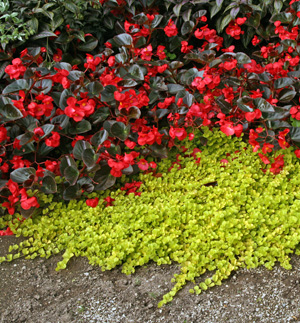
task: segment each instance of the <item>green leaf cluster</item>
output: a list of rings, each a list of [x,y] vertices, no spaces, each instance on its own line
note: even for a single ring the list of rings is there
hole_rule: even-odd
[[[195,284],[191,292],[198,294],[216,285],[220,285],[233,271],[243,267],[252,268],[263,265],[271,269],[277,260],[285,268],[290,269],[289,254],[295,252],[299,255],[300,229],[300,210],[299,177],[300,165],[290,148],[285,151],[285,166],[282,172],[275,176],[267,170],[265,174],[261,171],[262,164],[259,158],[241,138],[230,138],[218,131],[212,132],[205,128],[204,134],[197,133],[193,143],[186,141],[185,145],[188,151],[176,158],[180,161],[181,169],[174,167],[169,169],[176,157],[176,151],[160,163],[158,172],[162,173],[162,177],[155,177],[150,174],[139,174],[136,178],[144,183],[140,186],[141,196],[127,195],[120,190],[92,193],[90,197],[100,197],[99,205],[94,208],[88,207],[84,201],[70,201],[68,205],[61,202],[53,202],[50,195],[40,197],[44,202],[43,214],[27,219],[22,223],[13,219],[8,226],[17,234],[29,238],[18,245],[11,246],[9,255],[0,259],[0,262],[9,261],[22,256],[32,259],[38,256],[47,258],[63,251],[62,259],[57,265],[57,270],[66,268],[68,261],[75,256],[83,256],[89,259],[90,264],[100,266],[104,272],[122,264],[122,271],[126,274],[134,273],[135,267],[144,265],[152,260],[159,265],[177,262],[181,267],[180,273],[174,276],[174,288],[165,295],[157,306],[161,306],[171,301],[177,292],[189,281]],[[195,156],[202,159],[198,165],[195,160],[191,154],[196,147],[203,151]],[[103,198],[109,196],[114,198],[113,206],[107,208]],[[201,282],[201,275],[207,271],[211,272],[211,277]],[[224,157],[229,161],[226,165],[219,163]]]

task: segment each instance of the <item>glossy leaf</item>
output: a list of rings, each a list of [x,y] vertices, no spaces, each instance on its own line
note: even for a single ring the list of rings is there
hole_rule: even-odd
[[[54,178],[51,176],[45,176],[42,180],[42,188],[43,192],[47,194],[51,194],[56,193],[57,189],[57,185]]]
[[[19,168],[13,171],[10,175],[10,179],[15,182],[18,183],[22,183],[35,177],[36,173],[36,171],[34,168],[30,167],[25,168],[23,167],[24,168]]]

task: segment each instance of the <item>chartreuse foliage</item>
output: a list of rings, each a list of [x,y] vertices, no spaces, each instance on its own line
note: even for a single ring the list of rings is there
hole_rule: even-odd
[[[84,201],[71,201],[68,205],[58,202],[51,202],[51,197],[45,196],[49,205],[42,213],[49,215],[10,224],[11,229],[18,235],[29,237],[26,241],[11,247],[10,251],[15,250],[16,254],[9,254],[0,261],[11,260],[24,255],[28,258],[47,257],[63,251],[63,259],[57,265],[57,270],[66,268],[68,261],[74,256],[86,256],[92,265],[99,265],[103,270],[110,270],[122,264],[122,271],[127,274],[133,273],[136,266],[141,266],[153,259],[158,265],[169,264],[173,261],[180,263],[181,272],[174,277],[175,287],[164,296],[159,306],[171,301],[175,294],[189,281],[195,282],[195,279],[207,271],[213,272],[211,278],[197,284],[189,291],[197,294],[210,287],[218,285],[234,271],[242,267],[254,268],[262,264],[271,269],[278,260],[283,267],[289,269],[289,254],[295,251],[299,253],[298,245],[300,240],[300,205],[299,178],[300,166],[290,149],[285,150],[285,167],[281,173],[275,176],[269,170],[264,174],[261,170],[262,162],[240,138],[228,138],[224,133],[205,130],[203,136],[208,139],[206,147],[200,145],[200,134],[195,141],[203,152],[196,155],[202,159],[198,165],[193,158],[186,155],[181,157],[181,169],[177,166],[168,172],[172,159],[163,160],[159,166],[163,177],[155,177],[150,174],[140,174],[139,178],[143,183],[140,188],[141,196],[127,195],[122,190],[102,192],[102,197],[109,195],[115,199],[113,207],[105,207],[102,202],[95,208],[88,207]],[[185,143],[191,153],[193,148],[191,143]],[[228,159],[228,164],[219,163],[224,158]]]

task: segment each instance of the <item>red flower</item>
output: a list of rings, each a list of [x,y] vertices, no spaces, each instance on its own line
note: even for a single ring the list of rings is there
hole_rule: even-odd
[[[107,202],[106,207],[111,206],[113,206],[112,202],[116,200],[110,197],[105,197],[107,198],[103,198],[105,199],[103,200]]]
[[[150,167],[154,169],[157,168],[157,164],[156,163],[152,161],[152,162],[149,163]]]
[[[64,69],[59,69],[54,67],[54,71],[55,69],[57,72],[56,74],[51,76],[52,80],[55,82],[62,84],[63,88],[66,89],[70,87],[70,82],[67,77],[69,75],[69,71]]]
[[[159,73],[163,73],[168,67],[168,66],[169,65],[165,64],[161,66],[157,66],[157,70]]]
[[[46,161],[45,162],[45,168],[50,171],[56,174],[56,175],[60,175],[59,167],[59,163],[56,161],[52,161],[48,160]]]
[[[255,46],[258,45],[261,40],[255,35],[252,40],[252,44]]]
[[[192,45],[188,46],[188,42],[186,41],[181,41],[181,52],[184,53],[188,53],[195,47]]]
[[[114,66],[115,64],[115,57],[113,56],[111,56],[109,57],[107,62],[110,67]]]
[[[242,124],[238,124],[238,125],[233,127],[235,134],[237,137],[240,137],[243,131],[243,126]]]
[[[0,129],[0,143],[8,139],[7,134],[7,129],[3,126],[1,126]]]
[[[270,162],[270,161],[267,156],[264,155],[260,153],[258,153],[259,156],[264,164],[269,164]]]
[[[236,132],[235,131],[231,123],[227,123],[227,121],[225,124],[220,127],[220,130],[228,136],[232,135]]]
[[[87,58],[87,62],[83,64],[86,69],[92,69],[90,70],[94,71],[96,70],[96,66],[101,62],[101,58],[99,57],[94,58],[93,55],[89,54],[86,54]]]
[[[52,131],[52,136],[45,140],[45,144],[50,147],[58,147],[60,144],[60,136],[58,132],[56,132]]]
[[[175,139],[176,137],[180,140],[182,140],[186,138],[187,137],[187,133],[185,129],[183,128],[175,128],[171,127],[169,131],[169,134],[172,139]]]
[[[124,143],[129,149],[133,149],[136,145],[136,143],[132,141],[131,141],[128,139],[127,138],[124,142]]]
[[[172,20],[170,19],[168,22],[167,26],[164,29],[165,34],[169,37],[176,36],[178,33],[177,27],[176,26]]]
[[[4,231],[5,230],[0,230],[0,236],[6,236],[13,235],[14,234],[9,227]]]
[[[294,152],[297,158],[300,158],[300,149],[296,149]]]
[[[24,210],[28,210],[32,207],[34,207],[38,208],[40,206],[38,202],[36,197],[32,197],[28,198],[24,198],[24,200],[22,197],[21,202],[21,206]]]
[[[280,155],[274,159],[274,163],[271,164],[270,172],[271,171],[274,175],[275,173],[275,175],[280,173],[280,172],[283,168],[284,164],[284,160],[283,155]]]
[[[152,46],[151,44],[149,45],[145,48],[142,49],[140,53],[142,59],[145,60],[150,61],[153,53],[152,52]]]
[[[271,152],[272,152],[272,150],[274,147],[274,145],[268,143],[264,143],[263,145],[262,152],[265,154]]]
[[[290,109],[290,113],[292,117],[293,118],[297,120],[300,120],[300,106],[294,106]]]
[[[148,170],[149,166],[148,162],[144,159],[140,159],[142,160],[139,160],[137,164],[140,169],[144,171]]]
[[[165,47],[161,45],[160,44],[157,48],[157,52],[156,52],[157,54],[156,55],[160,58],[158,59],[162,60],[166,58],[166,53],[164,51]]]
[[[43,129],[40,127],[38,127],[34,129],[34,134],[39,137],[43,136],[45,134]]]
[[[60,62],[62,59],[62,50],[58,49],[57,49],[55,54],[53,56],[53,60],[56,62]]]
[[[250,112],[245,113],[245,117],[247,121],[251,122],[255,120],[256,119],[257,119],[261,118],[262,114],[260,110],[258,109],[254,110],[256,111]]]
[[[13,167],[11,168],[16,169],[25,167],[29,167],[31,163],[27,160],[23,160],[22,156],[14,156],[12,160],[10,160],[11,164],[13,164]]]
[[[10,79],[14,79],[13,78],[17,79],[21,76],[23,76],[26,70],[26,68],[22,63],[22,62],[20,58],[16,58],[12,60],[12,65],[8,65],[5,69],[5,71],[10,77]]]
[[[99,202],[99,198],[97,197],[93,199],[87,199],[86,202],[87,205],[94,208],[95,207],[97,206]]]
[[[243,24],[245,22],[246,18],[238,18],[237,20],[233,21],[231,21],[226,29],[226,33],[235,39],[238,40],[240,39],[240,35],[245,33],[242,31],[239,25]]]

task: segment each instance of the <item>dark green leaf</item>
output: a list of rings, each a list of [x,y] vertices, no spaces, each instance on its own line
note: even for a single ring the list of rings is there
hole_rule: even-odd
[[[166,115],[170,113],[171,112],[167,109],[158,109],[155,113],[157,118],[160,119],[164,117]]]
[[[172,70],[176,70],[184,66],[184,63],[179,61],[174,61],[170,63],[169,68]]]
[[[70,118],[68,116],[64,115],[58,115],[60,116],[56,116],[52,118],[51,123],[58,126],[62,129],[63,129],[68,125]]]
[[[87,87],[88,91],[89,91],[89,95],[90,97],[93,96],[98,96],[103,89],[104,89],[103,85],[99,82],[95,81],[96,82],[89,83]]]
[[[91,144],[86,141],[82,140],[80,140],[76,142],[74,147],[73,150],[73,155],[76,159],[81,160],[82,160],[82,157],[84,150],[93,148],[92,147]]]
[[[153,157],[166,158],[168,157],[168,152],[167,148],[161,145],[159,145],[155,143],[155,144],[150,146],[149,148],[151,149],[151,154]]]
[[[20,183],[24,183],[24,182],[33,178],[33,180],[36,174],[36,170],[34,168],[30,167],[26,168],[19,168],[15,170],[10,174],[10,178],[13,182]]]
[[[177,4],[173,7],[173,11],[176,16],[178,17],[180,13],[182,5],[183,5],[183,3],[179,3]]]
[[[296,142],[300,142],[300,128],[298,127],[291,127],[290,130],[289,134],[292,140]]]
[[[118,90],[117,89],[115,86],[111,85],[107,85],[101,93],[101,100],[105,102],[110,102],[114,100],[114,92]]]
[[[19,119],[23,117],[23,115],[21,111],[12,105],[11,104],[7,104],[0,108],[0,114],[4,117],[6,121],[11,121]]]
[[[29,90],[30,86],[27,81],[28,80],[22,79],[18,79],[20,80],[17,80],[5,87],[3,91],[2,90],[2,94],[7,94],[11,93],[18,92],[21,90]]]
[[[67,104],[67,100],[72,94],[72,92],[68,89],[64,89],[61,94],[59,104],[59,108],[60,108],[64,110],[66,108]]]
[[[95,133],[91,139],[91,141],[92,145],[96,146],[98,149],[98,146],[102,144],[106,139],[107,141],[108,136],[108,132],[104,129],[100,131],[96,133]]]
[[[187,93],[183,98],[183,103],[189,107],[191,107],[195,100],[195,97],[191,94],[187,92]]]
[[[222,19],[219,30],[218,30],[219,32],[223,31],[224,28],[229,24],[231,20],[233,20],[231,15],[229,14],[227,15]]]
[[[213,18],[222,8],[221,6],[215,5],[211,8],[210,13],[210,17]]]
[[[120,111],[121,115],[123,115],[125,116],[129,119],[139,119],[141,115],[141,111],[138,107],[134,106],[130,107],[127,111],[127,109],[121,109]]]
[[[143,79],[144,81],[144,75],[142,70],[140,66],[136,64],[132,65],[128,70],[128,71],[133,79],[142,81]]]
[[[167,85],[169,93],[172,94],[176,94],[178,91],[183,90],[184,90],[184,87],[182,85],[178,84],[169,84]]]
[[[94,150],[90,148],[85,150],[84,149],[82,156],[84,164],[88,167],[93,167],[97,161],[99,157],[99,154],[96,154]]]
[[[250,57],[243,53],[244,52],[239,52],[237,53],[236,54],[236,59],[238,63],[239,64],[243,65],[246,64],[250,64],[251,62],[251,61]]]
[[[43,130],[44,131],[44,135],[41,137],[43,138],[50,134],[54,129],[55,126],[52,124],[45,124],[42,126],[41,127]]]
[[[111,127],[110,131],[113,136],[116,137],[122,141],[125,141],[128,137],[130,133],[130,125],[127,125],[127,127],[124,123],[120,122],[115,122]]]
[[[285,103],[289,102],[295,97],[296,93],[297,92],[293,89],[287,88],[288,89],[283,89],[279,94],[279,101],[283,103]]]
[[[56,29],[63,24],[64,20],[62,16],[61,15],[55,14],[53,18],[52,24],[53,28],[54,31]]]
[[[275,108],[275,112],[271,113],[273,112],[263,113],[262,118],[263,116],[263,120],[264,119],[272,121],[279,120],[283,119],[289,116],[290,114],[289,110],[287,111],[283,109],[279,108]]]
[[[181,34],[184,35],[185,35],[191,32],[193,29],[195,25],[193,21],[185,21],[182,26],[181,29]]]
[[[72,70],[74,71],[70,71],[68,77],[68,79],[72,81],[77,81],[81,79],[79,78],[83,78],[85,76],[84,72],[80,71]]]
[[[28,28],[29,29],[33,30],[35,34],[38,30],[39,22],[37,18],[33,17],[32,19],[28,20],[26,24],[27,24]]]
[[[62,157],[60,161],[61,161],[60,164],[60,170],[61,174],[63,174],[65,169],[69,166],[73,166],[75,169],[77,166],[77,165],[75,161],[72,157],[67,155],[67,156]]]
[[[42,31],[42,32],[38,34],[33,36],[33,37],[30,38],[33,40],[37,40],[42,38],[51,37],[55,37],[56,39],[57,35],[56,34],[50,31]]]
[[[65,200],[69,200],[76,199],[80,197],[82,193],[79,185],[77,183],[76,185],[67,187],[64,191],[63,194],[63,199]]]
[[[151,28],[156,28],[160,23],[163,17],[162,15],[155,15],[155,17],[152,22],[151,24]]]
[[[295,81],[291,78],[287,77],[283,77],[283,78],[276,79],[274,82],[274,88],[276,89],[280,89],[290,85],[294,84]]]
[[[34,86],[32,90],[30,91],[34,94],[38,94],[42,92],[45,94],[49,93],[51,91],[53,83],[52,80],[48,79],[42,79],[44,80],[37,81]]]
[[[218,98],[217,97],[216,102],[221,109],[222,113],[226,114],[230,114],[229,113],[232,109],[232,108],[231,104],[224,100],[225,99]],[[244,109],[246,108],[242,106]],[[238,106],[240,107],[239,104]],[[244,111],[243,108],[242,110]]]
[[[274,3],[274,8],[276,13],[279,13],[281,11],[283,4],[283,2],[279,0],[275,0]]]
[[[122,33],[124,34],[120,34],[114,37],[113,39],[118,46],[131,46],[133,41],[132,37],[130,37],[132,36],[126,33]]]
[[[89,37],[89,38],[85,43],[81,43],[78,45],[77,46],[78,50],[86,52],[90,52],[96,48],[98,44],[98,40],[97,39],[93,37]]]
[[[51,194],[56,193],[57,189],[57,186],[55,180],[52,176],[45,176],[42,180],[42,191],[47,194]]]
[[[79,11],[79,9],[73,2],[69,1],[64,1],[63,3],[67,10],[70,11],[75,14]]]
[[[137,24],[142,25],[147,21],[148,21],[148,19],[146,15],[143,12],[139,14],[134,16],[132,19],[133,20],[137,23]]]
[[[182,17],[185,22],[190,20],[190,18],[192,11],[193,10],[189,9],[185,11],[184,11],[182,15]]]
[[[91,115],[91,119],[93,120],[93,124],[96,124],[103,121],[110,115],[110,111],[109,107],[102,107],[97,110],[96,111],[95,113]]]
[[[0,79],[2,78],[5,73],[5,70],[8,65],[10,65],[10,62],[8,61],[4,61],[0,66]]]
[[[239,5],[238,7],[235,7],[231,9],[230,14],[233,20],[234,19],[235,19],[240,10],[240,9]]]
[[[260,110],[262,111],[260,112],[275,112],[274,107],[268,102],[264,99],[262,98],[256,98],[255,100],[254,98],[254,103],[255,107],[259,109]]]
[[[95,186],[95,190],[97,191],[101,190],[105,190],[111,187],[115,184],[116,181],[116,177],[112,176],[110,173],[111,168],[107,165],[106,165],[96,172],[94,177],[93,180],[97,183],[99,183]]]
[[[27,144],[32,141],[33,135],[32,133],[28,132],[26,133],[25,133],[22,135],[17,137],[18,140],[20,140],[20,145],[23,146]]]
[[[79,134],[84,133],[90,131],[92,127],[90,122],[84,119],[83,120],[79,122],[72,126],[70,125],[69,129],[69,133],[72,134]]]
[[[114,27],[114,19],[112,17],[108,16],[104,17],[103,18],[103,22],[104,26],[108,28],[109,29],[113,29]]]
[[[64,171],[64,176],[66,180],[71,184],[69,185],[73,185],[75,184],[77,180],[79,175],[79,171],[78,171],[77,167],[71,166],[67,166]]]
[[[38,150],[39,155],[44,156],[48,155],[50,151],[51,151],[55,148],[54,147],[50,147],[48,146],[43,142],[41,146],[39,148],[39,152]],[[33,147],[33,151],[35,150]]]
[[[243,98],[241,98],[237,100],[237,102],[239,109],[240,109],[245,112],[253,112],[253,109],[249,106],[245,104],[244,105]]]

